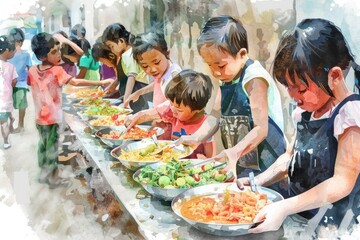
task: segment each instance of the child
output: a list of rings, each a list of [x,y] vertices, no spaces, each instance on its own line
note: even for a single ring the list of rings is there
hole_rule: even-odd
[[[15,66],[18,76],[16,85],[13,89],[13,106],[15,109],[19,109],[19,116],[18,127],[14,131],[14,133],[22,132],[24,129],[24,121],[27,105],[28,107],[27,98],[28,86],[26,82],[28,74],[28,68],[32,65],[31,60],[30,54],[26,51],[21,49],[25,38],[24,32],[19,28],[12,28],[9,34],[9,40],[15,43],[15,54],[13,58],[9,59],[9,62]]]
[[[169,57],[169,51],[163,34],[152,32],[147,32],[136,36],[132,42],[133,54],[134,58],[148,76],[149,76],[154,80],[149,85],[131,94],[124,103],[124,107],[127,107],[130,101],[136,101],[140,96],[153,91],[153,108],[166,101],[165,93],[165,89],[170,80],[182,70],[177,64],[172,63]],[[171,124],[162,122],[159,122],[155,125],[162,128],[166,131],[158,138],[164,140],[169,140],[171,137]]]
[[[0,117],[1,131],[4,141],[3,145],[4,149],[10,149],[11,145],[8,138],[9,137],[10,129],[14,120],[11,114],[13,107],[13,100],[12,96],[13,88],[16,84],[17,79],[18,75],[17,75],[15,67],[10,63],[6,61],[14,56],[15,45],[9,40],[8,36],[0,36]],[[8,123],[10,117],[10,127]]]
[[[126,82],[127,78],[123,71],[121,65],[117,64],[117,56],[103,43],[101,39],[98,39],[92,48],[92,55],[95,61],[101,62],[102,63],[101,70],[103,72],[102,77],[102,79],[106,79],[110,78],[113,79],[117,79],[117,82]],[[119,90],[117,86],[117,90],[116,92],[111,94],[109,97],[114,98],[119,98],[120,96]],[[108,70],[105,72],[106,68]]]
[[[29,74],[28,83],[31,87],[32,94],[35,108],[36,124],[40,136],[38,152],[38,163],[41,170],[39,181],[42,183],[47,183],[52,187],[60,186],[62,184],[61,180],[58,176],[57,162],[58,156],[58,132],[59,124],[62,120],[61,99],[61,86],[67,83],[72,85],[93,86],[100,86],[111,83],[111,80],[97,81],[91,81],[74,78],[66,73],[59,65],[61,62],[61,58],[59,49],[60,45],[59,41],[67,45],[70,40],[59,34],[52,36],[46,33],[39,33],[32,38],[31,43],[31,47],[36,57],[43,63],[36,66],[32,66],[29,70]]]
[[[275,58],[273,72],[275,79],[288,88],[288,93],[296,102],[302,113],[296,114],[298,109],[294,111],[294,119],[297,124],[296,140],[290,151],[277,160],[269,169],[255,178],[257,184],[266,186],[269,182],[289,176],[290,182],[290,198],[269,205],[259,212],[254,221],[264,218],[264,222],[249,231],[253,233],[276,230],[280,227],[286,216],[297,213],[308,220],[315,216],[320,220],[315,223],[326,226],[328,222],[339,226],[342,220],[354,223],[359,215],[359,195],[360,181],[358,177],[360,172],[360,153],[359,149],[360,133],[360,96],[349,91],[345,82],[345,78],[350,68],[356,69],[358,65],[355,63],[349,47],[340,30],[331,22],[321,19],[305,19],[281,39]],[[239,185],[248,184],[248,179],[239,179]],[[346,211],[350,211],[350,219],[344,217]],[[345,225],[343,231],[349,226]]]
[[[124,97],[124,103],[130,95],[130,94],[148,85],[149,81],[145,73],[136,62],[133,58],[132,51],[132,47],[130,43],[130,39],[134,36],[124,28],[125,27],[119,23],[115,23],[108,26],[104,31],[102,37],[103,42],[110,48],[112,52],[118,56],[118,60],[127,78],[126,82],[121,82],[119,87],[120,95]],[[141,96],[138,101],[130,104],[131,107],[135,113],[143,109],[149,108],[147,101],[150,100],[148,96],[147,97]],[[107,89],[110,93],[115,91],[115,84]]]
[[[183,70],[170,81],[166,87],[165,91],[165,95],[171,104],[162,104],[152,109],[144,110],[132,116],[128,116],[125,120],[125,124],[130,129],[133,125],[148,121],[161,119],[172,124],[172,139],[175,140],[184,135],[192,135],[201,125],[205,121],[207,117],[204,111],[206,105],[211,95],[212,89],[213,88],[211,80],[208,76],[191,70]],[[209,141],[199,145],[190,158],[196,158],[198,154],[204,155],[207,157],[212,157],[215,151],[214,141]]]
[[[99,81],[100,79],[99,67],[100,68],[99,62],[94,60],[91,53],[91,46],[89,42],[85,39],[79,41],[81,41],[81,47],[84,52],[84,53],[81,57],[78,64],[80,71],[77,76],[77,78],[83,78],[88,80]]]
[[[221,104],[221,118],[220,127],[223,144],[226,149],[214,158],[219,159],[227,157],[229,162],[226,169],[234,172],[239,176],[246,176],[252,169],[256,175],[268,167],[285,151],[286,144],[283,132],[283,116],[279,91],[269,73],[259,63],[248,58],[248,48],[246,31],[240,22],[229,16],[220,16],[209,19],[202,30],[197,42],[198,50],[201,56],[209,66],[213,76],[222,81],[221,90],[215,102],[217,106]],[[201,127],[199,132],[209,132]]]

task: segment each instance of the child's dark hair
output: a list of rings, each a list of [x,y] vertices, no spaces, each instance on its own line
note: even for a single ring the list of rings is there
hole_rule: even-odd
[[[239,52],[241,48],[245,48],[248,51],[247,33],[241,22],[227,15],[215,17],[209,19],[205,24],[197,41],[198,52],[203,45],[214,45],[223,50],[224,50],[234,56]]]
[[[114,23],[108,26],[107,26],[103,33],[102,38],[102,40],[103,42],[110,41],[117,43],[121,38],[124,39],[127,44],[130,44],[130,39],[134,36],[129,32],[128,32],[124,26],[122,24],[118,23]]]
[[[307,76],[318,86],[329,95],[334,96],[328,85],[328,73],[331,68],[337,66],[344,70],[353,65],[356,72],[356,65],[349,46],[340,29],[331,22],[323,19],[305,19],[298,24],[293,30],[284,35],[280,41],[275,57],[273,69],[273,75],[275,79],[285,86],[287,86],[286,75],[288,73],[292,82],[295,81],[294,75],[296,74],[302,83],[308,86]]]
[[[16,42],[20,42],[20,43],[24,42],[25,38],[25,35],[23,31],[21,30],[23,29],[18,28],[14,28],[12,29],[11,29],[9,33],[9,37],[10,41]]]
[[[101,38],[96,41],[92,48],[92,57],[93,57],[95,61],[99,61],[100,58],[104,58],[109,60],[114,66],[114,68],[117,64],[117,57],[101,40]]]
[[[70,32],[70,35],[78,38],[84,38],[86,34],[86,30],[85,27],[80,24],[77,24],[73,26]]]
[[[14,42],[10,41],[9,36],[3,35],[1,36],[0,37],[0,54],[2,54],[8,49],[10,51],[11,51],[15,50],[15,46]]]
[[[41,58],[45,58],[48,56],[47,55],[54,46],[59,44],[59,43],[56,39],[52,37],[52,35],[45,32],[41,32],[43,33],[39,33],[32,38],[31,43],[31,48],[35,55],[40,61]]]
[[[86,56],[89,56],[89,51],[91,48],[91,46],[88,40],[84,39],[80,39],[80,46]]]
[[[139,61],[139,58],[143,53],[152,49],[156,49],[157,50],[166,56],[167,59],[169,59],[168,47],[163,34],[162,33],[154,32],[148,32],[140,34],[139,34],[134,37],[131,41],[132,49],[133,56],[136,61]]]
[[[211,80],[208,76],[190,69],[185,69],[187,70],[183,70],[172,79],[168,84],[165,90],[165,96],[173,102],[175,101],[178,105],[182,104],[191,108],[191,110],[201,110],[205,108],[207,103],[211,96],[213,87]]]

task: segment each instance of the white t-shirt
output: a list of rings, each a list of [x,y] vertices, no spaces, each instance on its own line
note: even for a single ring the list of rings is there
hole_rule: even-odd
[[[172,79],[174,76],[175,75],[181,72],[182,69],[181,68],[178,64],[174,63],[173,64],[170,60],[169,67],[165,73],[162,77],[161,88],[162,91],[165,95],[165,90],[167,85]]]
[[[260,78],[265,80],[268,84],[267,97],[268,95],[268,114],[281,130],[284,132],[284,120],[282,106],[280,93],[275,83],[275,82],[271,76],[267,71],[258,61],[254,61],[254,63],[248,66],[245,73],[242,83],[242,87],[248,98],[248,94],[244,86],[251,80],[255,78]]]
[[[338,136],[344,133],[344,132],[347,128],[355,126],[360,127],[360,101],[350,101],[346,103],[345,103],[339,111],[338,115],[335,117],[334,122],[334,137],[338,140]],[[295,127],[297,123],[301,121],[301,114],[305,111],[298,107],[293,111],[292,115],[295,125]],[[332,113],[336,106],[335,106],[327,112],[323,114],[323,116],[316,118],[311,117],[311,120],[317,120],[326,118],[330,117]]]
[[[0,60],[0,112],[12,112],[13,110],[13,99],[12,94],[13,92],[12,81],[18,77],[18,75],[15,68],[13,64]]]

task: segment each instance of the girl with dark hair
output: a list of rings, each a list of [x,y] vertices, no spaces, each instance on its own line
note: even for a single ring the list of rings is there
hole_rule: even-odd
[[[345,82],[349,69],[358,67],[348,45],[339,28],[329,21],[321,19],[305,19],[281,39],[274,62],[273,73],[276,80],[287,87],[289,95],[294,99],[298,106],[294,111],[293,115],[296,125],[296,133],[288,151],[284,154],[266,171],[255,177],[256,184],[266,185],[279,179],[288,177],[290,182],[290,198],[268,205],[255,217],[254,222],[265,218],[264,222],[248,231],[254,233],[276,230],[280,227],[287,215],[298,213],[304,222],[311,219],[313,224],[331,228],[330,225],[341,226],[346,230],[348,223],[354,224],[359,215],[360,163],[360,152],[359,148],[360,134],[360,96],[351,92],[347,87]],[[249,184],[249,178],[244,178],[237,180],[239,185]]]
[[[111,50],[111,51],[117,55],[119,68],[121,67],[127,77],[126,81],[122,82],[119,82],[120,86],[119,87],[120,96],[123,96],[125,103],[130,95],[130,94],[148,85],[149,81],[148,77],[145,73],[133,58],[131,42],[130,39],[134,37],[131,33],[127,31],[125,27],[119,23],[115,23],[108,26],[104,31],[102,36],[102,40]],[[148,96],[140,96],[136,102],[130,102],[130,106],[133,110],[135,112],[148,108],[148,104],[147,102],[152,100],[152,97]],[[111,93],[115,92],[116,84],[115,84],[107,89],[108,92]]]

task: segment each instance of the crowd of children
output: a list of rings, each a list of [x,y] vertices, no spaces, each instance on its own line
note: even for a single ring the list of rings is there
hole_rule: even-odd
[[[241,22],[230,16],[218,16],[209,19],[203,27],[197,42],[198,53],[209,67],[211,74],[219,81],[219,88],[211,113],[205,114],[205,108],[215,88],[209,76],[191,69],[184,70],[170,59],[168,46],[162,33],[150,31],[133,36],[121,23],[115,23],[106,27],[102,35],[92,47],[85,37],[86,30],[80,25],[73,27],[71,35],[39,33],[31,39],[31,48],[41,64],[32,66],[29,54],[21,48],[25,36],[21,29],[11,29],[9,36],[0,36],[0,114],[1,132],[4,140],[3,149],[10,149],[9,134],[24,131],[24,119],[27,106],[27,92],[30,85],[35,108],[36,125],[40,137],[38,149],[39,181],[55,188],[67,183],[59,175],[57,165],[58,128],[62,120],[61,87],[65,84],[92,86],[106,86],[105,91],[123,99],[124,107],[130,107],[135,112],[124,120],[128,129],[137,124],[150,121],[166,130],[161,139],[192,145],[196,149],[190,158],[213,158],[220,161],[228,161],[225,170],[233,171],[240,189],[249,184],[249,173],[254,172],[257,185],[267,186],[281,193],[285,199],[267,206],[260,211],[255,220],[266,219],[260,224],[248,231],[254,233],[277,230],[288,215],[297,214],[306,221],[320,213],[319,226],[340,225],[346,213],[351,210],[355,219],[360,213],[358,204],[360,195],[360,153],[356,143],[360,138],[360,96],[349,91],[345,83],[350,68],[354,68],[355,76],[359,75],[359,68],[340,29],[325,19],[305,19],[282,37],[274,59],[273,78],[258,61],[249,58],[247,33]],[[293,112],[295,132],[289,144],[284,135],[284,121],[281,97],[275,81],[285,86],[290,97],[294,99],[298,107]],[[218,153],[213,135],[219,129],[225,150]],[[19,108],[19,123],[17,129],[13,129],[14,118],[11,111]],[[78,63],[76,75],[62,65],[66,58],[71,67]],[[326,212],[318,209],[331,204]]]

